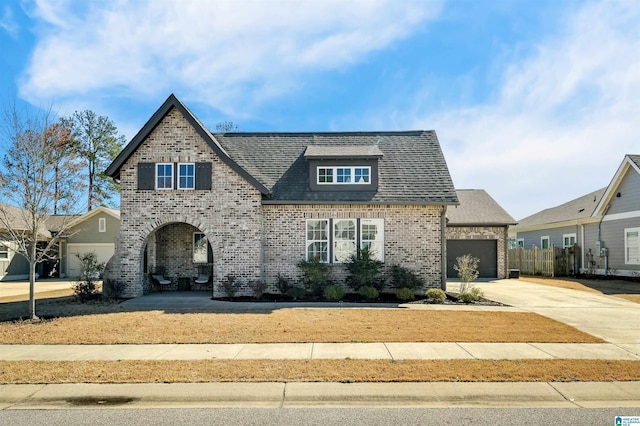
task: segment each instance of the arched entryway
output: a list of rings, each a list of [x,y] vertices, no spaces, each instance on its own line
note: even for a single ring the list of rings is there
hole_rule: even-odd
[[[213,273],[213,251],[205,233],[200,229],[190,224],[182,222],[173,222],[158,227],[147,236],[143,250],[142,268],[147,281],[148,288],[146,292],[154,290],[152,275],[161,275],[172,283],[162,286],[162,290],[186,291],[191,290],[212,291]]]

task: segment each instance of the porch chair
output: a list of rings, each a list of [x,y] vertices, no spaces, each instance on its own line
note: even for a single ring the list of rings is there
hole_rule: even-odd
[[[158,286],[161,292],[162,292],[162,286],[166,286],[171,284],[171,281],[167,279],[161,274],[153,274],[152,277],[153,282]]]
[[[206,284],[210,282],[211,276],[210,272],[208,267],[199,267],[198,270],[198,277],[195,278],[194,281],[195,284]]]

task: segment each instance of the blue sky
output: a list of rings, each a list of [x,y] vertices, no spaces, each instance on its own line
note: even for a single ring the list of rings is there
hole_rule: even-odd
[[[456,188],[485,188],[516,220],[606,186],[627,153],[640,154],[640,1],[470,0],[395,0],[237,1],[141,0],[137,1],[5,0],[0,7],[0,100],[12,96],[36,106],[51,106],[61,117],[86,108],[110,117],[130,140],[171,92],[177,95],[209,128],[226,119],[238,124],[241,131],[330,131],[436,129]]]

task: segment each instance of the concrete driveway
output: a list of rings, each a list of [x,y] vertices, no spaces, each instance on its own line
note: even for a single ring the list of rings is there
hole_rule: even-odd
[[[69,295],[73,294],[72,288],[75,282],[63,279],[43,279],[36,281],[34,289],[36,294],[36,298],[42,298],[50,296],[58,297],[64,294]],[[2,281],[0,284],[0,302],[11,302],[23,300],[28,300],[29,296],[29,281]]]
[[[522,279],[502,280],[476,283],[483,290],[486,298],[545,316],[562,322],[624,348],[638,353],[640,349],[640,305],[617,297],[590,292],[560,288],[532,283]],[[453,282],[450,290],[457,284]]]

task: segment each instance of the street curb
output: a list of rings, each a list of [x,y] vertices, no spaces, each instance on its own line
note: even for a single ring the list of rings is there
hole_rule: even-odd
[[[232,383],[160,384],[151,383],[135,384],[84,384],[0,385],[0,409],[72,409],[170,407],[250,407],[273,408],[322,407],[508,407],[558,407],[571,408],[586,407],[590,408],[607,407],[640,407],[640,381],[630,382],[576,382],[570,383],[548,382],[467,383],[449,382],[390,383],[325,383],[303,382]]]

